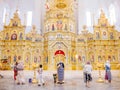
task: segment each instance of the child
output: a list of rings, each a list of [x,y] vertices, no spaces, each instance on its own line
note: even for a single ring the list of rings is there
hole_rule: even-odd
[[[42,65],[40,65],[38,71],[38,86],[44,85],[44,81],[42,76],[43,70]]]
[[[18,73],[17,67],[18,63],[16,62],[14,66],[14,79],[15,81]]]

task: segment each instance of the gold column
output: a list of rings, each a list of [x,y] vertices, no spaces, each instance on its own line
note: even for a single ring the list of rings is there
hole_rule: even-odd
[[[119,70],[118,77],[120,77],[120,62],[117,66],[117,67]]]
[[[97,66],[99,70],[99,78],[98,78],[97,82],[99,83],[103,83],[104,81],[101,76],[101,70],[100,70],[102,67],[103,66],[99,63],[98,62]]]
[[[38,83],[37,79],[36,78],[36,68],[37,66],[35,62],[33,66],[34,68],[34,74],[32,82],[34,84]]]

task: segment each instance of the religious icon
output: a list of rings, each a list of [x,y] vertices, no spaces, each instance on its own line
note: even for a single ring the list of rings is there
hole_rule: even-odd
[[[85,62],[85,56],[82,56],[82,62]]]
[[[13,58],[14,60],[15,63],[17,59],[17,58],[16,54]]]
[[[50,25],[47,25],[47,31],[51,30],[50,29]]]
[[[19,40],[23,40],[23,33],[20,33]]]
[[[7,32],[6,35],[5,40],[9,40],[9,36]]]
[[[105,56],[102,56],[101,60],[102,58],[102,61],[104,61],[106,60]]]
[[[63,27],[61,19],[60,21],[57,21],[57,30],[62,30],[62,25]]]
[[[92,55],[91,58],[91,62],[94,62],[94,55]]]
[[[36,53],[39,53],[39,49],[38,50],[37,48]]]
[[[46,3],[45,5],[46,11],[49,11],[50,10],[49,3]]]
[[[18,26],[18,23],[15,21],[13,24],[13,26]]]
[[[98,56],[98,62],[101,62],[102,61],[101,56]]]
[[[111,63],[111,56],[108,56],[108,59]]]
[[[99,39],[100,37],[99,32],[96,32],[96,39]]]
[[[113,39],[113,33],[111,31],[110,35],[110,39]]]
[[[120,64],[120,50],[119,52],[119,59],[118,60]]]
[[[34,63],[37,63],[37,58],[38,57],[34,56]]]
[[[42,62],[41,61],[41,56],[39,56],[38,59],[38,63]]]
[[[101,24],[102,27],[106,27],[106,23],[105,22]]]
[[[65,24],[65,26],[64,30],[67,30],[67,24]]]
[[[11,37],[11,40],[17,40],[17,34],[14,32]]]
[[[78,56],[78,61],[81,62],[81,56]]]
[[[48,55],[46,58],[46,63],[48,63]]]
[[[11,63],[11,56],[8,56],[8,63]]]
[[[72,55],[71,58],[71,62],[75,61],[74,60]]]
[[[29,60],[28,54],[25,61],[27,64]]]
[[[52,24],[52,29],[54,32],[55,29],[54,24]]]
[[[7,56],[5,54],[4,59],[7,59]]]
[[[105,31],[103,33],[103,39],[107,39],[107,35]]]
[[[22,59],[21,58],[21,56],[18,56],[18,60]]]
[[[73,25],[70,24],[70,31],[73,31]]]
[[[115,56],[112,56],[112,60],[114,63],[115,59]]]

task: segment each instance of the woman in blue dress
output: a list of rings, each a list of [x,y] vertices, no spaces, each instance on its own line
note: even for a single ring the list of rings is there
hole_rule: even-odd
[[[58,80],[59,85],[60,84],[64,83],[64,63],[63,62],[59,62],[57,65],[57,70]]]
[[[109,82],[110,84],[111,82],[112,77],[111,79],[111,73],[110,62],[108,61],[106,61],[105,66],[105,80]]]

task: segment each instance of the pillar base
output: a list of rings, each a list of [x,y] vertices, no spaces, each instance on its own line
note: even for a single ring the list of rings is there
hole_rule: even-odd
[[[99,79],[96,81],[99,83],[103,83],[104,81],[100,76]]]

